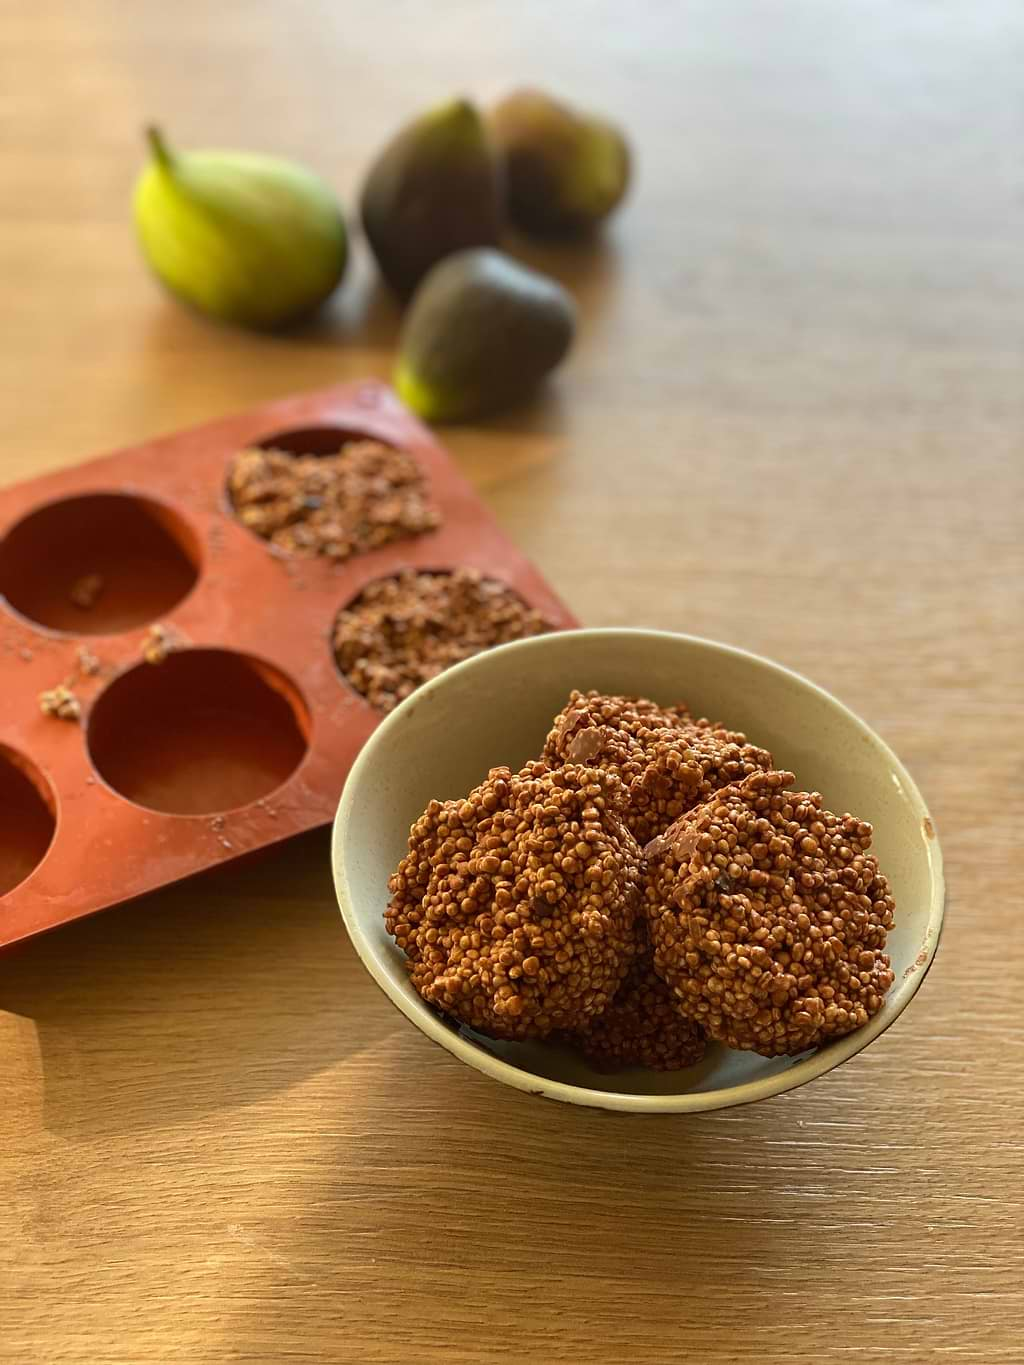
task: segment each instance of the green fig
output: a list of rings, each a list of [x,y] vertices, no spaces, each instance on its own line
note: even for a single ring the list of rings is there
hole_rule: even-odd
[[[366,235],[382,274],[399,295],[407,297],[431,267],[442,258],[463,248],[497,244],[502,224],[502,195],[498,160],[490,144],[483,121],[474,106],[461,98],[429,112],[402,129],[380,154],[368,173],[361,195],[361,215]]]
[[[503,162],[510,218],[525,231],[545,235],[580,233],[593,227],[611,213],[625,195],[630,173],[630,151],[622,134],[613,124],[560,103],[541,92],[527,89],[510,94],[491,111],[490,129]]]
[[[147,130],[153,156],[136,183],[133,212],[144,255],[156,275],[170,291],[209,316],[230,323],[267,328],[294,321],[313,311],[329,297],[341,279],[347,258],[347,231],[337,202],[326,185],[305,168],[280,159],[239,152],[202,151],[183,153],[171,152],[158,130]]]
[[[395,383],[400,398],[428,421],[457,421],[497,410],[522,398],[560,362],[570,347],[575,328],[575,307],[571,296],[555,281],[492,249],[478,248],[452,254],[433,268],[415,293],[403,324]]]

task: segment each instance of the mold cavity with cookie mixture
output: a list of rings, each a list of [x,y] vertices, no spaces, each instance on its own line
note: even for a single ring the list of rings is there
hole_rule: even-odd
[[[438,529],[441,515],[433,502],[427,477],[413,453],[344,428],[320,427],[280,433],[236,452],[227,472],[226,498],[230,511],[241,524],[278,554],[324,558],[336,563]]]

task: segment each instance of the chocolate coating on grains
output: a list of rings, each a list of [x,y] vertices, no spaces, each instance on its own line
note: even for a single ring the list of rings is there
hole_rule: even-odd
[[[684,813],[706,800],[713,792],[758,771],[773,768],[772,754],[747,743],[744,735],[705,719],[694,720],[684,705],[662,707],[646,699],[573,692],[565,709],[556,717],[542,755],[552,766],[562,762],[590,762],[620,777],[628,791],[628,824],[641,844],[647,843]]]
[[[796,1053],[858,1028],[879,1010],[894,977],[884,949],[895,906],[875,857],[868,853],[872,827],[852,816],[825,811],[819,794],[787,791],[791,772],[757,773],[721,791],[647,846],[650,872],[645,891],[647,916],[658,972],[673,987],[684,1011],[721,1043],[769,1056]]]
[[[511,588],[472,569],[460,568],[450,573],[406,571],[372,583],[337,617],[332,636],[338,666],[354,689],[380,711],[389,712],[419,686],[448,667],[492,646],[544,633],[552,627],[539,612],[527,605]]]
[[[645,941],[618,992],[606,1010],[568,1039],[600,1069],[609,1071],[631,1066],[642,1066],[661,1071],[679,1070],[693,1065],[701,1059],[705,1050],[705,1036],[699,1026],[683,1015],[674,992],[655,972],[650,945]]]
[[[227,486],[234,510],[242,524],[283,551],[300,556],[323,556],[339,561],[436,528],[441,523],[438,511],[429,504],[426,482],[418,464],[411,454],[371,440],[349,441],[336,455],[293,455],[283,450],[256,448],[241,450],[232,463]]]
[[[562,763],[589,762],[598,757],[602,769],[613,772],[626,784],[641,774],[648,760],[648,747],[652,736],[661,730],[678,728],[693,722],[685,705],[662,707],[647,699],[603,694],[592,690],[587,692],[573,691],[566,705],[555,718],[545,742],[542,758],[554,767]]]
[[[759,771],[769,771],[775,766],[770,752],[748,743],[744,734],[730,731],[720,725],[702,719],[676,730],[660,730],[648,742],[648,761],[642,773],[629,784],[629,825],[642,845],[665,830],[682,815],[709,800],[715,792],[742,780]]]
[[[413,986],[425,999],[462,1022],[499,1039],[529,1039],[578,1028],[607,1007],[634,958],[641,901],[640,851],[620,817],[621,786],[610,776],[574,765],[551,772],[543,763],[530,763],[519,774],[497,767],[466,799],[431,803],[410,831],[409,850],[389,883],[391,900],[385,914],[385,926],[406,955]]]

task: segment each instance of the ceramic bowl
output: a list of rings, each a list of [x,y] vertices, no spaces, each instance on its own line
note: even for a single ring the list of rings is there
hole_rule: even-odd
[[[866,1047],[894,1022],[916,994],[936,950],[943,918],[944,886],[940,846],[924,800],[900,760],[864,721],[814,683],[767,659],[709,640],[648,630],[590,629],[546,635],[494,649],[455,666],[421,688],[384,720],[361,751],[344,788],[333,831],[333,865],[338,898],[348,932],[368,972],[409,1021],[460,1060],[509,1086],[540,1096],[588,1106],[636,1112],[697,1112],[750,1102],[786,1091],[824,1074]],[[892,886],[898,913],[888,944],[896,977],[882,1010],[858,1031],[798,1057],[767,1058],[714,1045],[699,1065],[673,1074],[631,1069],[608,1074],[595,1070],[571,1049],[547,1043],[507,1043],[489,1039],[445,1019],[411,990],[401,953],[383,929],[388,878],[405,851],[409,827],[431,799],[463,796],[497,764],[518,768],[539,753],[553,717],[574,688],[645,696],[666,704],[685,699],[694,713],[720,719],[772,751],[778,766],[795,772],[799,788],[820,791],[828,808],[870,820],[876,828],[873,849]]]

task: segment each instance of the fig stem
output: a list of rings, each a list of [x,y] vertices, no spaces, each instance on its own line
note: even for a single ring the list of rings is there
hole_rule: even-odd
[[[154,125],[148,125],[145,130],[145,134],[154,158],[163,169],[170,170],[173,166],[173,156],[159,128]]]

